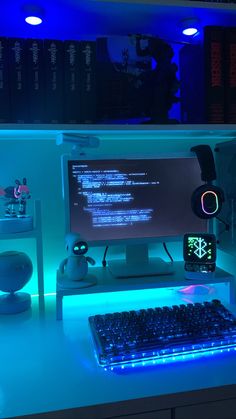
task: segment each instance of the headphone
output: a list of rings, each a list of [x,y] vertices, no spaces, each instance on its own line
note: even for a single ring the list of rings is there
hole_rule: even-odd
[[[193,192],[191,200],[192,209],[195,214],[200,218],[205,219],[209,219],[215,217],[221,211],[222,205],[224,201],[224,194],[223,190],[219,187],[212,184],[212,181],[216,180],[216,172],[215,168],[214,157],[210,146],[206,145],[197,145],[199,146],[192,147],[191,151],[196,153],[200,167],[201,171],[201,180],[207,183],[200,186]]]

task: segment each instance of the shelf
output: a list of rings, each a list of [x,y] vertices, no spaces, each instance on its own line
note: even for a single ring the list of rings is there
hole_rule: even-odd
[[[217,25],[234,26],[236,15],[236,4],[203,2],[184,0],[96,0],[90,1],[86,0],[84,4],[82,12],[87,13],[99,20],[97,33],[104,35],[126,35],[129,33],[142,33],[155,34],[160,36],[171,42],[187,42],[181,34],[181,21],[190,18],[196,18],[199,22],[201,28],[207,25]],[[90,33],[93,34],[97,29],[90,27]],[[199,38],[202,39],[202,33]]]
[[[99,2],[127,4],[137,5],[139,4],[156,6],[183,7],[190,8],[188,7],[195,8],[214,9],[225,10],[235,10],[236,8],[236,4],[232,3],[226,3],[208,2],[200,1],[180,0],[176,0],[178,1],[172,0],[91,0],[96,3]]]
[[[79,133],[82,135],[94,135],[98,136],[103,140],[113,140],[117,139],[122,140],[141,140],[145,139],[160,140],[174,140],[183,139],[190,140],[197,139],[208,140],[212,139],[223,140],[231,140],[236,138],[236,124],[230,125],[221,124],[181,125],[121,125],[50,125],[44,124],[40,125],[24,124],[2,124],[0,127],[0,140],[51,140],[55,141],[58,134],[65,133]]]
[[[63,281],[63,277],[59,271],[57,271],[57,283],[56,308],[57,320],[62,320],[63,314],[63,297],[66,296],[87,294],[113,292],[143,290],[161,288],[187,287],[190,285],[197,285],[201,284],[208,285],[212,284],[229,283],[229,296],[231,304],[235,303],[236,293],[234,276],[219,268],[217,268],[214,276],[203,279],[196,279],[186,280],[184,270],[184,263],[182,262],[174,262],[173,267],[174,273],[167,275],[152,276],[144,277],[118,278],[114,278],[108,269],[101,268],[91,268],[89,271],[90,278],[97,279],[97,283],[91,286],[75,288],[67,288],[62,286]]]
[[[10,240],[23,239],[27,238],[26,239],[34,238],[36,237],[38,233],[36,229],[32,229],[24,232],[16,233],[0,233],[0,239],[3,240]]]
[[[43,5],[46,19],[44,28],[34,28],[34,31],[26,26],[22,18],[22,13],[19,0],[14,0],[10,1],[4,0],[1,3],[0,25],[1,29],[1,36],[18,36],[33,37],[57,39],[93,39],[97,36],[118,35],[126,35],[132,33],[145,33],[158,35],[174,42],[184,41],[181,36],[180,25],[181,20],[188,18],[195,17],[200,21],[201,27],[208,25],[235,25],[236,4],[209,3],[185,0],[82,0],[52,0]],[[57,18],[55,21],[55,9],[57,12]]]

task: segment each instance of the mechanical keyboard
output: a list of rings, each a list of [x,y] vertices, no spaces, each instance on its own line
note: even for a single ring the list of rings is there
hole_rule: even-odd
[[[168,359],[186,358],[187,354],[194,358],[196,354],[211,354],[218,352],[228,351],[236,348],[236,317],[217,299],[210,302],[177,305],[135,310],[91,316],[89,322],[95,346],[98,363],[104,367],[116,366],[140,363],[144,364],[148,361],[154,363],[161,360],[165,362]]]

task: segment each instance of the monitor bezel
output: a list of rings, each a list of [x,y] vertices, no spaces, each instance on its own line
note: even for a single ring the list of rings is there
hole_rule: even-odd
[[[147,160],[167,159],[184,158],[191,158],[197,161],[197,157],[190,152],[174,152],[172,153],[160,153],[153,155],[148,154],[146,155],[126,155],[120,154],[115,156],[106,154],[95,155],[87,154],[80,155],[76,154],[66,154],[62,155],[61,160],[62,186],[62,195],[64,203],[65,215],[65,234],[71,233],[70,226],[70,214],[69,193],[68,170],[68,161],[82,160],[110,160],[108,159],[117,160],[130,160],[134,159]],[[109,246],[144,244],[150,244],[168,242],[178,242],[183,240],[184,234],[182,235],[166,236],[137,238],[115,239],[101,240],[91,241],[81,236],[90,246],[95,247],[110,245]],[[209,220],[201,220],[206,223],[206,230],[199,233],[208,233],[210,229],[209,226]],[[188,233],[198,233],[195,231],[189,231]],[[199,171],[200,173],[200,166]]]

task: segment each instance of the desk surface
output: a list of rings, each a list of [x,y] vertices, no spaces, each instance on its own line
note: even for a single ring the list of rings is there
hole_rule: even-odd
[[[216,387],[233,385],[234,394],[236,394],[236,352],[216,357],[209,357],[196,360],[131,370],[124,372],[105,371],[97,365],[94,354],[88,322],[88,316],[100,313],[123,310],[125,305],[127,310],[162,305],[179,303],[185,300],[170,287],[168,296],[160,293],[159,289],[149,290],[149,294],[145,297],[145,291],[141,290],[136,292],[135,297],[131,298],[134,292],[109,293],[74,296],[65,299],[64,306],[64,319],[61,323],[55,320],[55,296],[46,298],[46,310],[45,315],[39,315],[36,298],[33,303],[32,311],[15,316],[1,316],[0,321],[1,339],[0,414],[2,418],[74,408],[79,408],[114,403],[124,401],[154,397],[158,399],[162,408],[170,407],[171,401],[165,402],[167,395],[176,395],[175,403],[184,404],[178,398],[181,393]],[[222,291],[215,288],[212,295],[198,297],[204,299],[221,298],[224,303]],[[194,300],[197,296],[187,297]]]

